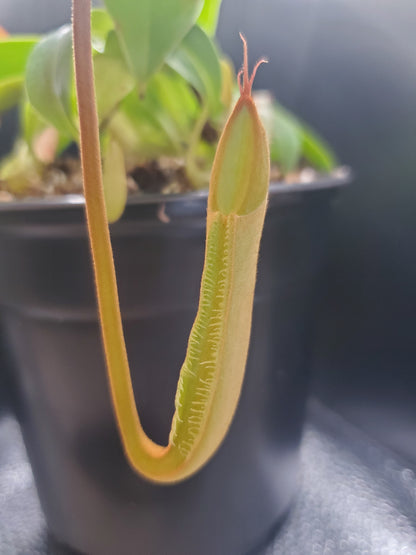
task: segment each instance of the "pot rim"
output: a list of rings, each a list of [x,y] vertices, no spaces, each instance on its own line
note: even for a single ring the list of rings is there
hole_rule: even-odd
[[[306,182],[299,182],[288,184],[281,181],[274,181],[270,183],[269,193],[273,195],[301,193],[311,191],[315,191],[342,187],[350,183],[353,177],[353,172],[348,166],[340,166],[327,175],[318,175],[315,180]],[[23,200],[16,200],[8,202],[0,202],[0,213],[28,211],[66,209],[83,207],[85,204],[84,196],[80,194],[69,194],[65,195],[49,197],[29,197]],[[153,193],[145,193],[132,195],[128,197],[127,206],[160,204],[161,203],[173,203],[183,201],[195,201],[207,199],[208,193],[208,189],[184,193],[173,193],[169,194]]]

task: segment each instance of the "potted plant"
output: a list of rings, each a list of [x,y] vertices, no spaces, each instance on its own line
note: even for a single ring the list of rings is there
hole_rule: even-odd
[[[106,0],[106,9],[92,12],[92,35],[97,113],[91,94],[89,2],[74,0],[75,67],[80,126],[73,85],[71,28],[63,28],[37,42],[37,38],[4,39],[0,47],[14,54],[0,75],[0,107],[8,109],[20,93],[22,134],[1,170],[5,199],[77,188],[79,165],[67,156],[80,139],[88,215],[111,387],[107,386],[92,285],[87,238],[80,197],[11,201],[2,205],[0,221],[0,289],[3,327],[21,399],[20,417],[40,496],[51,531],[62,542],[84,553],[240,553],[253,548],[287,510],[298,476],[298,449],[307,380],[307,330],[312,288],[323,252],[323,235],[334,185],[344,182],[331,176],[315,179],[315,183],[272,186],[261,256],[250,354],[243,390],[233,422],[227,430],[238,400],[247,347],[258,245],[265,207],[265,188],[224,188],[225,176],[231,182],[265,181],[265,146],[257,119],[241,119],[241,99],[229,119],[218,149],[208,206],[207,250],[199,311],[191,335],[176,406],[176,427],[170,435],[171,456],[148,439],[165,445],[175,407],[173,400],[187,336],[196,310],[205,230],[206,192],[183,193],[206,185],[218,137],[230,110],[234,79],[232,70],[209,36],[214,30],[219,1],[138,2]],[[258,102],[270,136],[272,160],[289,176],[301,158],[310,160],[321,170],[332,170],[333,156],[303,125],[264,95]],[[104,215],[114,224],[111,229],[127,346],[133,374],[133,390],[130,386]],[[225,335],[223,367],[215,381],[199,372]],[[100,125],[105,210],[98,194],[100,166],[96,122]],[[129,187],[158,187],[154,195],[136,195],[125,204]],[[246,62],[241,89],[244,102],[253,111]],[[196,373],[211,396],[210,406],[195,410],[207,401],[191,380]],[[211,315],[199,326],[203,309],[212,296]],[[194,352],[199,349],[198,373],[193,372]],[[119,436],[110,400],[110,390],[118,423]],[[226,262],[235,244],[237,255]],[[135,400],[142,420],[137,422]]]

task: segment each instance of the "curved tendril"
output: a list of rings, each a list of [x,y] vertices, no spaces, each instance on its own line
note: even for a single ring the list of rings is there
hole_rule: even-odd
[[[256,62],[256,63],[250,76],[249,74],[248,61],[248,50],[247,41],[242,33],[240,32],[240,37],[243,43],[244,53],[244,59],[242,67],[238,73],[237,77],[239,85],[240,91],[241,96],[251,96],[252,88],[255,77],[258,69],[260,65],[264,63],[268,63],[268,60],[266,58],[262,58]],[[241,84],[241,76],[243,76],[243,81]]]
[[[147,436],[141,424],[134,397],[120,311],[115,270],[103,194],[98,123],[94,86],[91,41],[90,0],[73,0],[73,36],[76,90],[80,123],[80,147],[88,229],[94,268],[101,327],[106,358],[110,388],[116,418],[125,453],[132,467],[148,480],[161,483],[172,483],[188,477],[201,468],[214,454],[227,432],[236,409],[243,379],[249,341],[258,252],[266,208],[269,179],[269,155],[266,136],[250,94],[253,76],[248,78],[247,46],[245,42],[245,57],[241,98],[230,117],[219,143],[212,173],[208,203],[206,250],[198,313],[190,336],[186,358],[180,374],[171,433],[168,446],[157,445]],[[229,211],[221,211],[215,196],[230,188],[238,191]],[[240,155],[248,145],[251,150],[248,156]]]

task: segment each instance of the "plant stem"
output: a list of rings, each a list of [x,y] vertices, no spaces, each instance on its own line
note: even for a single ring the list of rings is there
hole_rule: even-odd
[[[122,423],[128,436],[137,438],[137,443],[152,456],[159,456],[164,449],[150,441],[144,433],[136,410],[124,338],[113,256],[107,220],[103,190],[98,119],[95,96],[91,42],[90,17],[90,0],[73,0],[73,43],[77,99],[80,124],[80,147],[88,230],[93,261],[97,296],[103,341],[108,368],[115,370],[109,374],[117,420]]]
[[[208,118],[208,107],[206,103],[202,107],[199,115],[196,121],[191,135],[185,160],[185,167],[187,176],[194,187],[198,189],[205,186],[209,179],[209,173],[200,170],[196,161],[197,150],[201,135]]]

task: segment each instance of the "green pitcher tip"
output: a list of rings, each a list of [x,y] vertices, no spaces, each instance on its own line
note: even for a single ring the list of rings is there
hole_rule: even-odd
[[[219,143],[212,172],[210,188],[210,205],[213,210],[217,210],[224,214],[232,214],[243,215],[254,211],[266,198],[269,183],[270,163],[268,142],[264,128],[258,115],[257,110],[251,95],[251,91],[256,72],[260,64],[266,61],[262,59],[256,64],[251,76],[249,75],[247,45],[245,38],[240,34],[244,47],[244,61],[243,66],[238,75],[241,95],[225,127]]]

